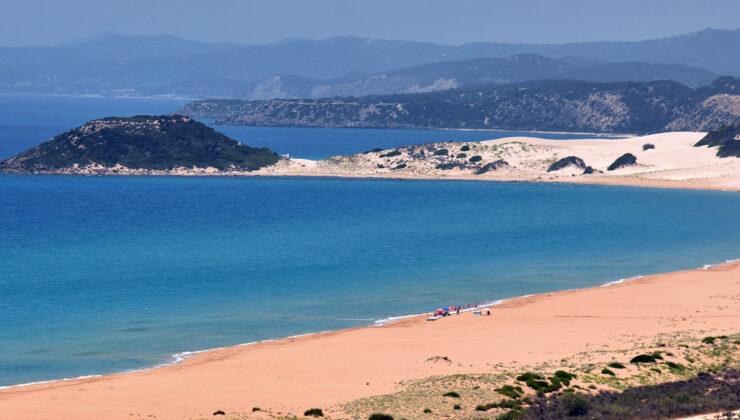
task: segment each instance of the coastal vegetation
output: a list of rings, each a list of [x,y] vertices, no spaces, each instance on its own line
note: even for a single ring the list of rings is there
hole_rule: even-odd
[[[722,127],[716,130],[711,131],[695,145],[697,147],[702,146],[717,147],[717,157],[740,157],[740,121],[739,123]]]
[[[128,170],[170,171],[179,168],[213,168],[219,171],[251,171],[277,163],[278,155],[265,148],[252,148],[234,140],[193,119],[177,115],[171,116],[148,116],[143,115],[127,118],[111,117],[91,121],[80,127],[68,131],[27,151],[0,162],[0,172],[43,173],[57,173],[91,167],[97,170],[124,173]]]
[[[518,371],[501,366],[494,373],[462,374],[434,377],[401,383],[402,390],[392,394],[366,398],[337,406],[341,412],[356,418],[367,418],[368,414],[382,412],[397,418],[414,418],[426,408],[436,415],[456,419],[485,418],[498,419],[564,419],[576,417],[586,419],[618,419],[671,418],[740,409],[740,333],[728,336],[714,336],[702,338],[681,338],[633,353],[631,359],[636,361],[629,366],[613,360],[600,366],[591,362],[592,357],[600,352],[585,354],[579,363],[566,358],[557,363],[546,363]],[[453,405],[442,391],[435,395],[433,391],[454,388],[459,396]],[[695,362],[686,367],[678,361],[688,356]],[[626,355],[631,352],[619,350],[612,354]],[[710,344],[708,338],[715,338]]]
[[[637,161],[636,157],[630,153],[625,153],[625,154],[616,159],[607,169],[608,171],[612,171],[622,167],[627,166],[635,165]]]
[[[569,156],[564,158],[560,159],[551,165],[547,170],[547,172],[555,171],[571,166],[581,169],[587,168],[584,162],[581,158],[574,156]]]

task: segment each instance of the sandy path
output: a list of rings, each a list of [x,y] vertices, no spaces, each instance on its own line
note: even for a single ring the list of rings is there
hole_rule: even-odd
[[[545,294],[508,301],[494,309],[492,317],[478,317],[468,313],[432,322],[414,318],[379,327],[360,328],[211,351],[197,355],[178,365],[143,372],[11,388],[0,391],[0,419],[122,419],[153,415],[160,419],[208,417],[218,408],[228,413],[247,412],[256,406],[286,413],[301,413],[308,407],[328,407],[336,403],[394,391],[399,380],[442,374],[493,371],[492,364],[499,362],[533,364],[570,356],[583,351],[632,348],[636,343],[654,344],[661,334],[669,336],[677,333],[703,335],[739,332],[740,326],[740,261],[713,268],[649,276],[612,286]],[[427,361],[434,356],[447,356],[452,362]]]

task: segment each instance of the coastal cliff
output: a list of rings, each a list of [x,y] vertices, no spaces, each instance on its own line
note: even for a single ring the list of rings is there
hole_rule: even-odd
[[[142,115],[127,118],[113,117],[90,121],[82,126],[56,136],[48,141],[8,159],[0,161],[0,172],[49,174],[54,173],[79,174],[160,175],[190,173],[249,172],[277,163],[279,156],[265,148],[250,148],[193,119],[179,115],[167,116],[148,116]]]

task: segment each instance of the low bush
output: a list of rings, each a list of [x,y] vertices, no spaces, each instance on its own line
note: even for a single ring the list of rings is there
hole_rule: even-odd
[[[398,165],[391,169],[393,170],[397,170],[402,169],[407,167],[406,163],[401,163]]]
[[[544,379],[544,376],[536,373],[531,372],[527,372],[525,373],[520,375],[516,377],[516,380],[519,381],[525,382],[531,379]]]
[[[652,149],[655,149],[655,146],[653,144],[647,143],[642,146],[642,150],[645,151]]]
[[[437,169],[444,170],[448,170],[456,168],[462,169],[465,168],[465,164],[457,162],[451,162],[447,163],[441,163],[436,165],[435,168]]]
[[[304,412],[304,416],[323,417],[324,415],[322,409],[318,408],[313,408],[309,409]]]
[[[665,364],[671,369],[680,370],[684,370],[685,368],[682,364],[676,363],[669,361]]]
[[[478,155],[474,155],[476,156],[473,156],[468,160],[472,163],[478,162],[482,160],[482,157]]]
[[[659,373],[659,374],[663,372],[658,368],[651,368],[650,370],[654,372]]]
[[[450,153],[449,152],[446,148],[441,148],[443,149],[439,149],[435,150],[433,154],[436,156],[446,156]]]
[[[501,168],[507,167],[509,166],[508,162],[504,161],[503,159],[499,159],[499,160],[489,163],[483,166],[474,172],[477,176],[490,171],[495,171]]]
[[[380,152],[384,149],[379,148],[376,148],[363,152],[363,154],[375,153]]]
[[[709,344],[713,344],[716,340],[718,338],[711,336],[707,336],[702,339],[702,343]]]
[[[462,158],[466,158],[467,156],[467,154],[465,153],[460,153],[456,155],[456,158],[460,159]]]
[[[559,370],[554,373],[555,377],[559,379],[562,383],[569,387],[570,384],[570,380],[575,378],[578,376],[577,375],[567,372],[563,370]]]
[[[625,369],[626,367],[625,365],[619,362],[609,362],[607,366],[612,368],[621,369]]]
[[[469,151],[470,149],[471,148],[467,145],[465,145],[460,148],[460,151]]]
[[[382,413],[374,413],[369,416],[368,420],[394,420],[394,418],[390,415]]]
[[[626,153],[615,160],[607,169],[608,171],[612,171],[625,166],[635,165],[637,161],[636,157],[630,153]]]
[[[656,363],[656,358],[652,355],[645,354],[641,354],[632,358],[629,362],[635,364],[642,363]]]
[[[569,393],[567,394],[563,394],[559,399],[560,407],[565,415],[574,417],[577,416],[582,416],[588,413],[590,406],[590,402],[587,397],[580,393]]]
[[[432,413],[432,410],[428,408],[425,408],[423,411],[423,413]]]
[[[607,368],[603,368],[601,371],[602,374],[608,375],[615,376],[615,373],[611,370]]]
[[[517,410],[510,410],[495,417],[495,420],[518,420],[522,418],[522,414],[521,411]]]
[[[461,409],[461,405],[459,404],[455,404],[453,407],[454,410],[459,410]]]
[[[399,150],[394,150],[385,154],[381,154],[379,157],[384,158],[389,157],[393,157],[398,156],[402,154]]]
[[[585,394],[571,393],[545,395],[541,394],[529,407],[522,412],[524,419],[567,419],[579,416],[597,419],[646,419],[681,418],[706,413],[734,410],[740,407],[740,370],[735,369],[719,373],[701,373],[690,379],[653,385],[638,386],[622,391],[603,391],[589,395]],[[576,398],[580,400],[569,400],[567,398]]]
[[[252,412],[257,412],[262,410],[258,407],[253,407],[252,410]]]
[[[503,385],[503,386],[495,389],[496,392],[500,394],[508,397],[514,399],[518,399],[523,393],[522,387],[517,386],[515,387],[511,385]]]
[[[451,391],[444,394],[442,395],[445,397],[460,398],[460,394],[454,391]]]

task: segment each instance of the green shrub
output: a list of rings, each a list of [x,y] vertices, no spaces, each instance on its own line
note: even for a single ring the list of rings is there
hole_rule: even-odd
[[[482,157],[478,155],[474,156],[473,156],[468,160],[472,163],[478,162],[482,160]]]
[[[502,408],[517,409],[521,407],[521,403],[519,401],[511,400],[506,400],[502,401],[497,404],[499,408]]]
[[[637,161],[636,157],[630,153],[626,153],[614,161],[607,169],[608,171],[612,171],[621,167],[626,166],[635,165]]]
[[[393,157],[398,156],[402,154],[399,150],[394,150],[385,154],[381,154],[379,157],[384,158],[389,157]]]
[[[378,148],[374,148],[374,149],[363,152],[363,154],[376,153],[381,151],[384,149]]]
[[[454,410],[459,410],[461,409],[461,405],[459,404],[455,404],[453,407]]]
[[[682,364],[676,363],[669,361],[665,364],[671,369],[680,370],[684,370],[685,368]]]
[[[685,392],[680,392],[676,394],[674,398],[677,403],[685,403],[689,402],[690,398],[690,396]]]
[[[650,370],[654,372],[659,373],[659,374],[663,372],[660,369],[656,368],[651,368]]]
[[[635,364],[640,363],[655,363],[656,361],[655,357],[652,355],[642,354],[632,358],[629,362]]]
[[[717,337],[707,336],[709,337],[705,337],[702,339],[702,343],[708,344],[712,344],[715,342],[716,338]]]
[[[467,154],[465,153],[460,153],[456,155],[456,158],[460,159],[461,158],[466,158],[467,156]]]
[[[610,362],[607,366],[612,368],[621,369],[625,369],[626,367],[625,365],[619,362]]]
[[[435,150],[433,154],[436,156],[447,156],[449,153],[447,149],[445,148],[441,148],[443,149],[439,149]]]
[[[478,411],[487,411],[493,408],[496,408],[500,406],[496,403],[489,403],[487,404],[475,406],[477,407],[475,409]]]
[[[253,407],[252,410],[252,412],[257,412],[262,410],[258,407]]]
[[[460,148],[460,151],[469,151],[470,149],[471,148],[467,145],[465,145]]]
[[[432,410],[428,408],[426,408],[422,411],[425,413],[432,413]]]
[[[563,370],[559,370],[554,373],[556,378],[558,378],[560,382],[561,382],[567,386],[571,385],[570,384],[571,379],[575,378],[578,376],[577,375],[567,372]]]
[[[566,393],[559,398],[560,406],[566,416],[582,416],[588,413],[590,407],[590,403],[587,397],[580,393]]]
[[[517,410],[510,410],[495,417],[495,420],[518,420],[522,418],[522,414],[521,411]]]
[[[407,167],[406,163],[400,163],[400,164],[393,168],[391,169],[393,170],[397,170],[402,169]]]
[[[531,372],[527,372],[525,373],[520,375],[516,377],[517,382],[518,381],[525,382],[531,379],[537,379],[541,380],[545,378],[544,377],[543,375]]]
[[[663,360],[663,358],[660,351],[656,351],[652,353],[652,356],[657,360]]]
[[[382,413],[374,413],[369,416],[368,420],[394,420],[394,418],[390,415]]]
[[[502,395],[506,396],[510,398],[515,399],[519,398],[523,392],[522,388],[518,386],[516,387],[509,385],[503,385],[503,386],[495,389],[496,392]]]
[[[532,379],[528,380],[525,384],[536,391],[543,391],[547,388],[549,387],[549,383],[547,381]]]
[[[304,412],[304,416],[306,416],[323,417],[324,415],[322,409],[318,408],[313,408],[309,409]]]
[[[602,374],[608,375],[615,376],[615,373],[611,370],[607,368],[603,368],[601,371]]]
[[[460,398],[460,394],[454,391],[451,391],[444,394],[442,395],[445,397]]]

